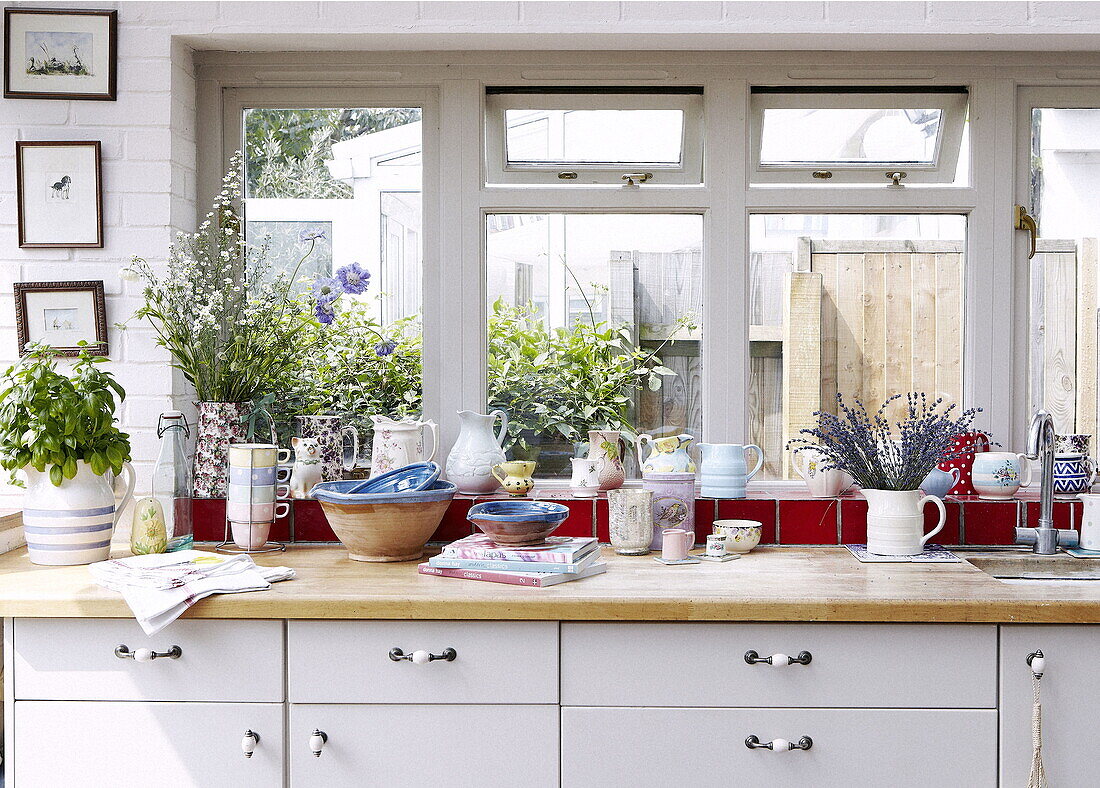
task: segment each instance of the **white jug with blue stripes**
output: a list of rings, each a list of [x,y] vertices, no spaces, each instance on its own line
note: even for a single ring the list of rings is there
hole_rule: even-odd
[[[126,492],[117,507],[112,489],[106,478],[93,472],[87,463],[78,460],[78,470],[73,479],[65,479],[59,487],[52,484],[48,473],[25,468],[29,481],[24,500],[23,521],[29,556],[32,563],[43,565],[79,565],[105,560],[109,557],[111,537],[119,515],[131,499],[137,476],[129,463],[124,463],[123,470],[128,476]]]

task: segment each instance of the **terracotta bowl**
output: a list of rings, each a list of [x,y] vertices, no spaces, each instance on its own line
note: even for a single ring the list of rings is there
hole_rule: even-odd
[[[479,503],[470,508],[467,518],[485,533],[496,543],[501,545],[522,546],[540,544],[569,516],[569,509],[565,505],[543,501],[513,501],[501,500]]]
[[[312,493],[320,503],[328,521],[336,535],[348,550],[350,559],[369,562],[388,562],[416,560],[423,556],[425,546],[438,527],[457,489],[453,483],[438,480],[426,490],[381,494],[348,494],[340,491],[340,487],[362,483],[351,480],[339,482],[325,482],[314,487]]]

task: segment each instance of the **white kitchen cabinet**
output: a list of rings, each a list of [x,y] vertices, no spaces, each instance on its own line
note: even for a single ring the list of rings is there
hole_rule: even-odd
[[[555,705],[338,705],[292,704],[290,715],[290,781],[293,786],[336,788],[343,786],[362,788],[439,785],[460,788],[516,788],[549,788],[559,786],[559,707]],[[310,740],[315,730],[324,732],[327,738],[318,757],[311,751]]]
[[[72,701],[16,701],[14,712],[14,771],[9,771],[9,785],[25,788],[60,786],[67,788],[145,788],[152,785],[179,788],[225,786],[236,788],[276,788],[283,785],[284,753],[284,704]],[[260,736],[250,759],[242,750],[242,740],[249,729]]]
[[[567,707],[562,709],[562,788],[639,788],[681,785],[696,788],[743,786],[812,786],[816,788],[928,788],[932,786],[965,786],[969,788],[991,788],[996,785],[997,715],[995,710],[625,708],[607,707]],[[749,749],[744,742],[750,734],[765,742],[781,738],[796,742],[806,735],[813,742],[808,750]]]
[[[1043,756],[1048,785],[1071,787],[1097,785],[1100,778],[1100,752],[1095,745],[1096,711],[1100,703],[1100,684],[1094,678],[1100,652],[1100,626],[1071,625],[1006,625],[1001,627],[1000,668],[1001,695],[1000,710],[1000,751],[1001,785],[1007,788],[1027,785],[1032,757],[1032,719],[1033,697],[1032,673],[1026,661],[1027,656],[1038,649],[1044,653],[1045,670],[1041,683]]]

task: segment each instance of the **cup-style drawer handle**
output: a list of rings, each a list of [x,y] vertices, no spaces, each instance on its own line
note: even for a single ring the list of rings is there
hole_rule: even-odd
[[[395,662],[406,660],[413,662],[415,664],[426,664],[432,661],[441,660],[450,662],[455,660],[457,656],[457,652],[452,648],[446,648],[439,654],[433,654],[427,651],[421,650],[417,650],[409,654],[405,654],[400,648],[392,648],[389,653],[389,658]]]
[[[318,729],[314,729],[309,739],[309,746],[314,757],[320,757],[323,749],[328,739],[327,733]]]
[[[807,665],[812,661],[812,656],[810,652],[803,650],[796,656],[790,656],[780,653],[774,654],[768,657],[760,657],[757,651],[753,650],[749,650],[744,654],[744,659],[747,664],[768,664],[777,667],[783,667],[797,663],[803,665]]]
[[[119,659],[132,659],[137,662],[149,662],[159,658],[179,659],[182,655],[182,649],[177,645],[171,646],[168,651],[163,652],[159,652],[146,648],[137,648],[132,651],[124,644],[120,644],[115,648],[114,653]]]
[[[241,742],[241,748],[246,758],[251,758],[260,740],[260,736],[251,730],[247,730],[244,735]]]
[[[750,749],[768,749],[777,752],[786,752],[797,749],[800,750],[809,750],[813,745],[812,739],[808,736],[803,736],[796,742],[790,741],[780,738],[774,739],[767,742],[761,742],[757,736],[753,735],[749,735],[745,740],[745,745]]]

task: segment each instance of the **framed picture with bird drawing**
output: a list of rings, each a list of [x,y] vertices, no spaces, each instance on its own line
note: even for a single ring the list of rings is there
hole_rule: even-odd
[[[82,8],[70,9],[29,7],[25,8],[6,8],[4,12],[4,98],[116,101],[117,47],[117,11]]]
[[[103,248],[101,153],[99,141],[16,141],[18,238],[21,248]]]

